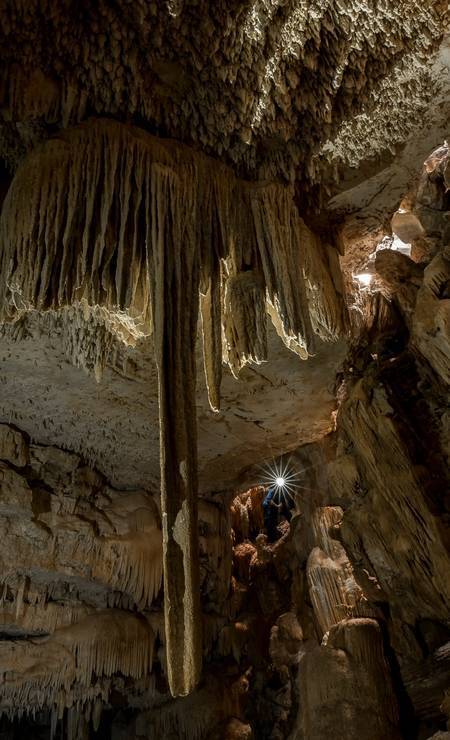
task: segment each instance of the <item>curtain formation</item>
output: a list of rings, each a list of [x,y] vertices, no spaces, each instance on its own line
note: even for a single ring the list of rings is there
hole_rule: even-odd
[[[175,141],[157,139],[141,129],[105,119],[93,119],[48,141],[31,153],[18,168],[5,200],[0,221],[0,319],[13,320],[31,307],[43,311],[79,304],[106,309],[113,315],[125,314],[153,335],[159,382],[165,621],[168,679],[173,696],[190,693],[200,678],[202,652],[196,496],[197,472],[195,390],[196,376],[195,351],[200,309],[205,371],[211,408],[220,409],[220,385],[223,360],[235,375],[247,363],[267,360],[267,323],[269,315],[286,345],[305,359],[314,351],[314,335],[326,341],[336,340],[346,329],[337,256],[310,232],[298,215],[291,187],[272,183],[250,183],[237,179],[229,168]]]

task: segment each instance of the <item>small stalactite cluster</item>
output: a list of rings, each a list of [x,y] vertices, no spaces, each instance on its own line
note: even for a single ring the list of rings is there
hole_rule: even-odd
[[[260,360],[264,352],[265,309],[275,309],[287,344],[294,339],[307,351],[312,351],[314,332],[324,339],[337,339],[344,327],[339,270],[334,249],[325,247],[297,215],[292,188],[274,183],[251,183],[237,179],[229,168],[173,141],[157,139],[140,129],[105,119],[94,119],[75,128],[67,130],[35,149],[18,169],[3,205],[0,227],[2,250],[0,291],[2,319],[13,316],[33,306],[41,310],[70,306],[83,300],[83,305],[107,307],[123,322],[121,311],[141,322],[142,331],[152,327],[150,287],[152,276],[157,284],[152,255],[158,239],[165,198],[179,188],[169,210],[169,221],[177,222],[176,238],[194,241],[207,360],[212,365],[213,354],[221,359],[229,349],[242,361],[250,345],[255,344],[253,359]],[[245,317],[245,337],[237,336],[243,346],[223,346],[221,324],[231,319],[225,307],[243,311],[239,300],[251,282],[257,301],[253,316]],[[252,277],[242,274],[252,270]]]
[[[150,606],[160,590],[162,579],[161,539],[159,529],[152,536],[149,532],[138,535],[134,533],[133,537],[112,538],[105,542],[98,543],[98,555],[93,568],[93,577],[110,584],[125,594],[130,594],[135,603],[140,609]]]
[[[88,615],[77,623],[60,628],[48,637],[36,637],[32,643],[6,641],[0,646],[1,660],[0,682],[2,697],[2,713],[12,717],[27,713],[33,714],[49,706],[54,711],[55,720],[61,719],[66,708],[77,707],[90,717],[97,698],[103,703],[107,700],[109,687],[108,679],[118,673],[137,679],[151,674],[155,636],[147,620],[129,613],[109,611]]]
[[[226,360],[235,375],[246,362],[267,360],[266,324],[268,312],[286,345],[306,359],[314,349],[314,335],[336,341],[346,328],[338,265],[333,263],[332,249],[321,244],[299,218],[290,187],[273,183],[250,183],[238,180],[228,168],[173,141],[160,140],[135,127],[96,118],[47,141],[28,156],[17,171],[4,202],[0,223],[0,303],[3,319],[14,320],[32,307],[45,312],[81,303],[131,317],[148,333],[152,332],[159,379],[161,474],[166,637],[169,684],[174,695],[189,694],[200,679],[201,657],[196,481],[195,345],[200,304],[203,329],[206,377],[212,408],[219,409],[222,359]]]

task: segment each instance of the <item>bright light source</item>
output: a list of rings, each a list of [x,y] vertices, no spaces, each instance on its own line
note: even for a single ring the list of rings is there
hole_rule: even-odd
[[[298,483],[304,474],[304,470],[300,471],[295,469],[291,464],[290,458],[284,462],[282,457],[262,466],[263,475],[262,484],[266,489],[272,489],[275,501],[279,502],[283,501],[289,505],[293,505],[298,489],[306,488]]]
[[[411,244],[403,242],[398,236],[394,235],[394,238],[392,242],[391,249],[400,252],[409,256],[411,255]]]
[[[373,278],[373,275],[369,273],[362,273],[358,275],[353,276],[364,286],[369,286]]]

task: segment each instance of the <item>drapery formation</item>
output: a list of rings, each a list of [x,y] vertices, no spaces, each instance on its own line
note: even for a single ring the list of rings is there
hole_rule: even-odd
[[[202,321],[205,369],[211,407],[219,409],[222,360],[226,360],[235,375],[246,362],[267,360],[266,322],[268,312],[285,344],[305,358],[313,351],[315,334],[326,340],[338,339],[346,327],[338,270],[332,263],[333,250],[325,248],[299,218],[289,186],[242,182],[225,166],[176,142],[156,139],[140,129],[104,119],[90,121],[49,140],[29,155],[18,169],[4,203],[0,223],[0,318],[11,319],[30,308],[55,309],[76,303],[104,307],[113,314],[130,316],[147,334],[153,332],[159,384],[166,643],[169,684],[173,695],[190,693],[200,677],[201,649],[196,500],[195,348],[199,303]]]

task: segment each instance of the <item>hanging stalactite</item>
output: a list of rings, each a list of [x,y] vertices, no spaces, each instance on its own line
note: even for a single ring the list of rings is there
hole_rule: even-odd
[[[88,720],[92,709],[92,703],[100,696],[105,704],[109,691],[109,678],[118,673],[137,679],[146,678],[151,675],[155,636],[148,622],[143,618],[130,613],[111,609],[106,611],[97,611],[86,616],[76,623],[61,627],[48,637],[36,637],[31,641],[3,640],[0,648],[1,664],[0,675],[1,693],[0,712],[10,717],[39,711],[46,707],[56,710],[56,718],[61,718],[65,708],[76,706],[88,708]]]
[[[150,211],[151,215],[151,233],[147,234],[150,244],[150,269],[155,351],[159,382],[161,479],[161,497],[163,517],[164,594],[167,663],[169,684],[173,695],[185,695],[194,689],[200,677],[202,652],[197,519],[197,470],[195,388],[196,373],[195,351],[198,311],[199,262],[192,222],[183,218],[184,209],[196,209],[195,194],[186,202],[187,183],[182,181],[183,175],[191,179],[189,171],[179,175],[169,168],[153,164]]]

